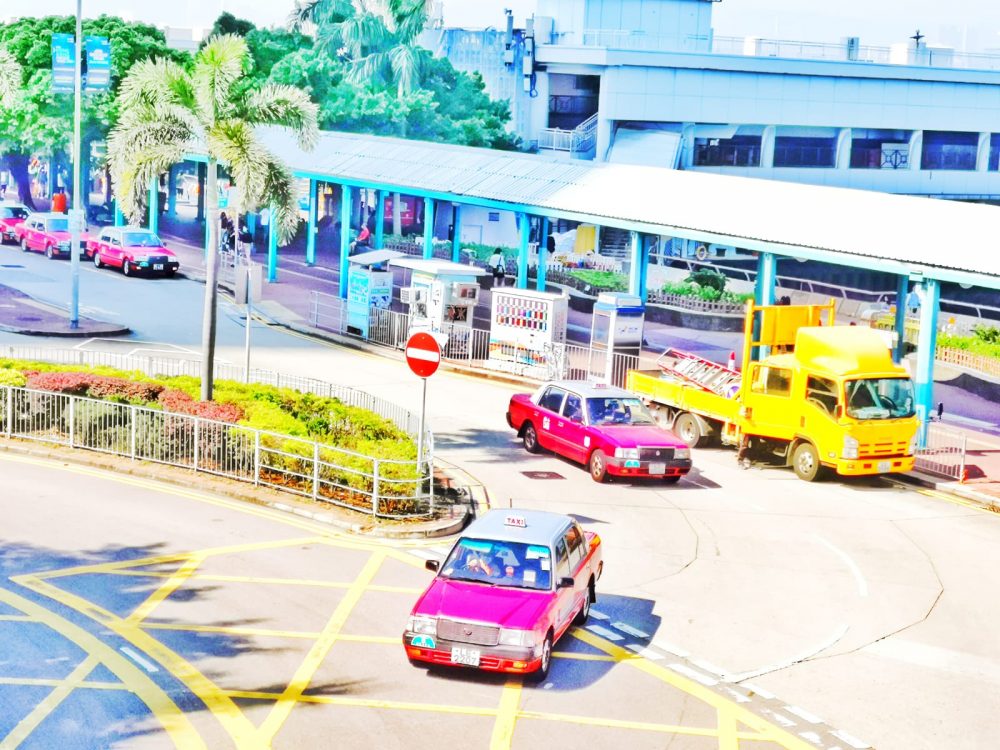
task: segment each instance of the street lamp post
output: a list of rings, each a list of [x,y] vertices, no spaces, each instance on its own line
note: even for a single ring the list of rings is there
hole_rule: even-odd
[[[76,15],[75,46],[74,107],[73,176],[73,209],[70,213],[71,246],[70,250],[71,264],[71,286],[70,329],[79,328],[79,296],[80,246],[84,221],[81,196],[82,186],[81,173],[83,162],[81,151],[82,62],[81,57],[84,42],[82,34],[82,0],[77,0]]]

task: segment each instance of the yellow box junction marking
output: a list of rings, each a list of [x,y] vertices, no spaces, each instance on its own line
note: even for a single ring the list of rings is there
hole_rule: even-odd
[[[158,605],[179,589],[196,570],[205,559],[204,555],[195,555],[190,558],[135,610],[125,619],[125,623],[132,625],[140,623],[148,617]]]
[[[514,729],[517,721],[523,683],[521,677],[507,679],[503,688],[490,743],[490,750],[507,750],[512,746]]]

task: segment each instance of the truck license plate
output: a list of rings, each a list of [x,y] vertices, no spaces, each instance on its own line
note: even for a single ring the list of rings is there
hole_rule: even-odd
[[[475,667],[478,667],[480,663],[480,651],[476,649],[465,648],[461,647],[453,647],[451,654],[451,663]]]
[[[154,264],[153,268],[155,269],[153,270],[163,270],[164,266],[163,264]]]
[[[878,472],[883,473],[888,473],[891,469],[891,461],[880,461],[877,465]]]
[[[666,470],[666,463],[649,463],[649,474],[654,475],[660,475],[665,474]]]

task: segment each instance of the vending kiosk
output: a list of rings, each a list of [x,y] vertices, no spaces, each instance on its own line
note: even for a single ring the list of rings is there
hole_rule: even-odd
[[[347,298],[348,314],[347,328],[349,332],[368,339],[373,309],[389,309],[392,300],[393,284],[393,274],[385,268],[389,261],[404,254],[396,251],[376,250],[351,257],[348,279],[348,294]]]
[[[623,385],[627,367],[614,368],[616,355],[629,355],[638,357],[641,352],[644,321],[644,304],[638,296],[622,293],[600,293],[593,311],[590,368],[590,376],[615,385]]]
[[[554,361],[557,347],[565,344],[568,318],[568,299],[565,295],[517,289],[495,288],[492,293],[491,319],[488,367],[525,376],[538,378],[561,377],[563,373],[553,373],[549,365]]]

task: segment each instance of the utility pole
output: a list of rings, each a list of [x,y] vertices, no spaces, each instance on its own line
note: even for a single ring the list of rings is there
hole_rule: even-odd
[[[73,174],[73,207],[69,217],[71,236],[71,288],[70,329],[79,328],[79,298],[80,246],[84,221],[83,203],[81,198],[82,186],[81,172],[83,164],[83,157],[81,153],[82,105],[82,55],[84,47],[82,32],[82,0],[77,0],[76,15],[75,48],[74,107]]]

